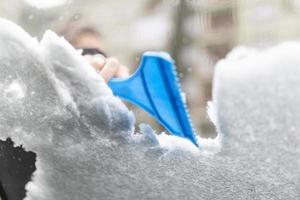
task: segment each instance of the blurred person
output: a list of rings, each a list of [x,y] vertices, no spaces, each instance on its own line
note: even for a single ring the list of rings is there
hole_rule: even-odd
[[[120,78],[129,76],[129,72],[128,68],[121,64],[117,59],[112,57],[108,57],[104,49],[103,38],[101,34],[94,26],[82,24],[82,22],[75,21],[73,22],[69,22],[62,27],[57,31],[58,35],[63,36],[73,47],[82,51],[81,53],[84,57],[96,70],[104,79],[107,83],[112,77],[118,77]],[[137,120],[136,126],[141,123],[143,123],[146,119],[148,124],[161,132],[165,129],[164,128],[145,112],[139,108],[125,101],[125,105],[134,112]],[[135,128],[138,129],[138,127]]]
[[[75,48],[80,50],[82,55],[94,68],[103,78],[107,83],[112,77],[117,77],[121,78],[129,76],[129,72],[128,68],[120,63],[119,60],[114,57],[109,57],[106,52],[105,52],[101,34],[94,26],[90,25],[85,25],[78,22],[70,22],[58,31],[58,35],[62,36]]]

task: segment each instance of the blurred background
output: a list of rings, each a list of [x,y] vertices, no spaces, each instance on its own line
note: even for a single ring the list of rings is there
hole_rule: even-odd
[[[296,0],[133,0],[129,1],[121,0],[115,1],[105,0],[0,0],[0,17],[7,18],[20,25],[33,36],[40,38],[46,29],[56,30],[68,21],[82,21],[96,26],[102,34],[108,54],[116,57],[134,72],[138,64],[142,53],[149,50],[168,51],[176,61],[181,82],[184,90],[194,126],[200,135],[204,137],[214,137],[216,133],[206,114],[206,104],[211,98],[211,94],[214,66],[216,62],[224,57],[234,46],[245,45],[258,48],[265,48],[285,40],[297,40],[300,36],[300,1]],[[162,129],[140,110],[135,109],[138,122],[148,122],[158,130]]]

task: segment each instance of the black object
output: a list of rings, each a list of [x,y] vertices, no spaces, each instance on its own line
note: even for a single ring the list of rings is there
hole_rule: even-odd
[[[31,179],[33,173],[36,169],[35,165],[36,159],[36,154],[32,152],[28,151],[28,152],[24,150],[22,146],[14,147],[13,141],[9,138],[5,141],[0,140],[0,195],[3,200],[21,200],[26,196],[25,186]]]
[[[107,57],[107,54],[101,50],[96,48],[82,48],[82,53],[80,53],[84,56],[85,55],[94,55],[99,54],[105,56],[103,57]]]
[[[0,196],[1,200],[7,200],[7,197],[5,192],[2,186],[1,181],[0,183]]]

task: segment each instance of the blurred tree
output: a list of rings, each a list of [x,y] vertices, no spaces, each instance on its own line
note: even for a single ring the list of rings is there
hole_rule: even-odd
[[[175,10],[174,17],[174,26],[173,35],[170,41],[170,51],[172,56],[175,61],[178,68],[179,73],[185,73],[187,69],[183,67],[183,63],[181,57],[182,52],[184,48],[184,47],[191,39],[185,32],[184,24],[188,16],[192,15],[191,10],[188,6],[187,0],[180,0]]]

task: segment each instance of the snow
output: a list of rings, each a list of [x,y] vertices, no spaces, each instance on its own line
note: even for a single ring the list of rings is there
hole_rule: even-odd
[[[10,84],[9,85],[4,91],[4,97],[8,99],[9,100],[13,100],[11,101],[18,100],[24,98],[26,94],[26,90],[22,87],[20,83],[17,82],[19,81],[14,80],[16,81],[14,81]]]
[[[209,104],[209,114],[219,134],[215,139],[198,138],[201,144],[200,150],[186,140],[165,134],[156,134],[149,125],[142,124],[139,131],[134,130],[135,117],[119,99],[115,97],[99,75],[67,42],[50,31],[46,32],[40,43],[14,24],[5,20],[0,20],[0,92],[11,98],[0,98],[0,140],[10,136],[17,145],[22,144],[27,151],[34,151],[37,155],[36,170],[31,181],[26,185],[27,193],[26,200],[71,199],[227,199],[299,199],[300,150],[299,121],[300,109],[298,105],[300,78],[300,44],[296,42],[288,43],[260,52],[245,48],[234,51],[217,65],[214,79],[213,100]]]

